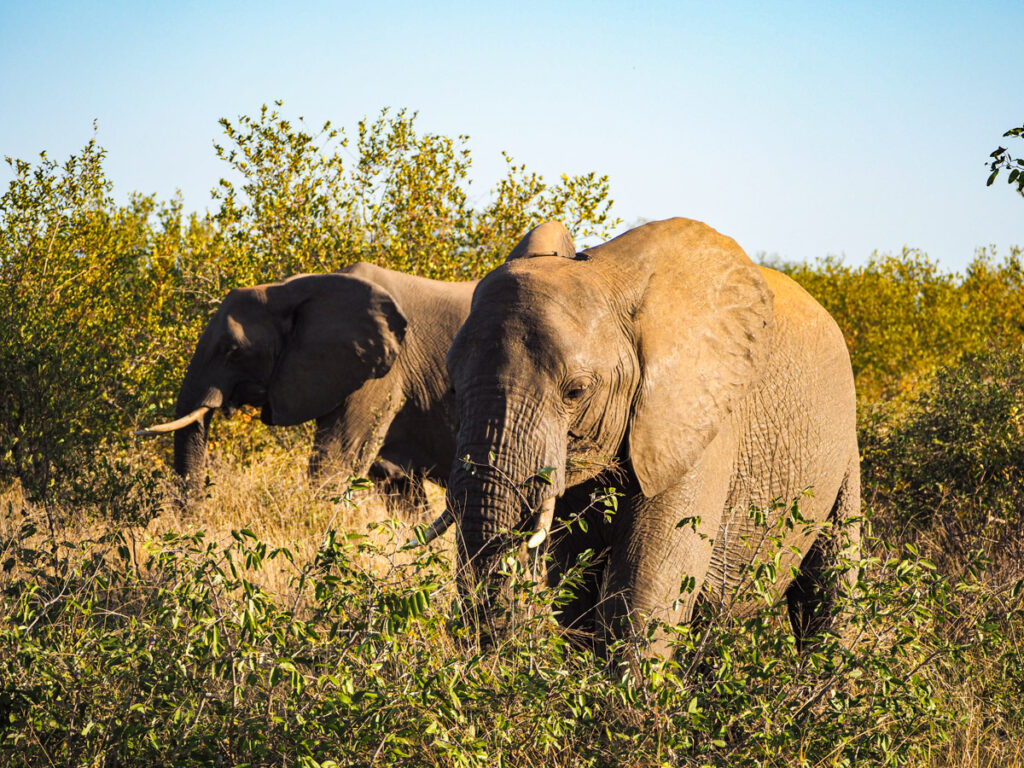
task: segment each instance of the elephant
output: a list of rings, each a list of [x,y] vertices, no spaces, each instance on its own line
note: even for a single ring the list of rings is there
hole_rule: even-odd
[[[356,263],[335,273],[296,275],[280,282],[234,289],[228,293],[202,333],[186,372],[177,399],[176,420],[137,432],[142,435],[174,431],[174,467],[193,493],[198,488],[212,412],[219,407],[229,415],[242,404],[262,407],[261,420],[268,425],[293,425],[315,419],[316,429],[309,470],[315,477],[334,459],[353,474],[409,486],[413,477],[446,483],[455,449],[449,389],[443,357],[468,311],[475,281],[450,283],[404,274],[366,263]]]
[[[335,273],[298,275],[277,283],[234,289],[226,296],[201,335],[178,394],[175,420],[136,432],[145,435],[174,431],[174,468],[194,493],[198,487],[212,412],[219,408],[229,414],[241,404],[262,407],[261,420],[270,425],[291,425],[316,419],[316,432],[309,470],[315,477],[332,458],[351,472],[413,492],[423,492],[412,479],[426,478],[441,485],[447,484],[454,452],[453,412],[444,354],[467,314],[476,281],[451,283],[412,276],[366,263],[356,263]],[[539,227],[519,244],[529,253],[572,254],[575,250],[570,234],[560,223]]]
[[[428,540],[456,522],[461,543],[458,571],[463,590],[484,586],[469,599],[493,625],[501,626],[491,602],[507,580],[497,568],[511,546],[543,547],[548,555],[547,583],[555,586],[586,550],[592,557],[572,600],[561,608],[557,619],[605,650],[613,639],[636,640],[641,653],[662,655],[671,649],[668,633],[655,631],[651,643],[641,641],[653,621],[662,627],[691,621],[698,605],[742,615],[758,609],[755,600],[735,596],[753,558],[769,550],[770,528],[792,501],[805,522],[783,531],[774,587],[785,595],[798,642],[817,632],[850,588],[851,571],[836,567],[841,557],[856,561],[859,550],[860,475],[853,373],[842,333],[825,309],[787,275],[754,264],[735,241],[698,221],[678,218],[648,223],[576,255],[534,255],[520,248],[476,286],[470,311],[447,355],[458,427],[445,511],[425,533]],[[616,513],[608,515],[591,501],[609,484],[620,493]]]

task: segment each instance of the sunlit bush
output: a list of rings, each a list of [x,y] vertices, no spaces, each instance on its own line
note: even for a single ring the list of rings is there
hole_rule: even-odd
[[[459,604],[447,555],[423,550],[414,559],[394,551],[403,537],[329,530],[314,552],[271,546],[243,528],[221,543],[201,534],[166,534],[141,545],[118,534],[60,549],[38,548],[28,518],[0,542],[5,570],[0,575],[0,758],[6,766],[114,762],[124,765],[272,764],[448,766],[452,765],[657,766],[921,765],[975,734],[997,765],[1020,758],[1021,703],[1012,682],[1022,680],[1024,666],[1012,640],[1024,627],[1020,584],[989,583],[978,558],[958,577],[943,574],[911,547],[895,548],[871,537],[852,601],[844,639],[826,634],[800,653],[789,628],[783,599],[759,580],[768,571],[752,563],[750,588],[762,610],[744,620],[710,616],[697,625],[663,628],[674,637],[675,658],[629,663],[625,648],[615,660],[598,660],[557,631],[549,613],[560,591],[533,591],[529,571],[520,572],[523,616],[514,629],[486,643]],[[262,585],[264,570],[284,564],[293,573],[287,587],[275,594]],[[984,693],[984,713],[972,709]]]
[[[863,472],[872,495],[872,503],[896,524],[909,524],[919,528],[944,527],[953,535],[974,543],[982,535],[1019,540],[1024,517],[1024,350],[1019,348],[969,355],[955,365],[940,370],[914,401],[901,410],[875,409],[862,429],[864,458]]]
[[[71,480],[108,441],[126,433],[134,414],[151,401],[166,402],[170,393],[153,390],[166,381],[168,333],[178,314],[172,307],[180,288],[178,254],[163,248],[164,238],[154,230],[152,220],[168,214],[150,198],[134,196],[127,205],[114,204],[102,167],[103,151],[92,142],[61,166],[44,157],[36,167],[12,160],[16,177],[0,200],[0,419],[0,484],[17,477],[35,498],[52,499],[55,491],[69,491]]]
[[[946,271],[922,252],[905,249],[900,255],[876,255],[863,266],[853,267],[831,257],[812,263],[781,265],[784,269],[828,309],[841,328],[849,348],[860,402],[870,402],[913,394],[938,368],[956,363],[963,354],[980,353],[994,346],[1010,347],[1024,343],[1024,266],[1020,249],[1015,247],[1001,262],[984,253],[977,255],[963,275]]]

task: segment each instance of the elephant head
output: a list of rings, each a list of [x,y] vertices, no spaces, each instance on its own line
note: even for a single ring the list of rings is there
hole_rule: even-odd
[[[459,520],[465,549],[463,571],[492,582],[494,567],[513,530],[531,533],[530,546],[542,543],[551,525],[556,497],[614,466],[644,499],[655,499],[679,482],[696,464],[731,412],[762,376],[773,332],[772,294],[759,271],[733,240],[696,221],[675,219],[643,225],[586,252],[531,256],[532,247],[517,247],[514,256],[483,279],[475,291],[470,314],[446,357],[458,412],[457,458],[448,487],[448,521]]]
[[[299,275],[278,283],[234,289],[226,296],[203,332],[188,367],[177,399],[176,420],[138,432],[143,435],[174,431],[174,468],[194,489],[205,455],[207,433],[213,410],[223,409],[228,415],[241,404],[262,407],[262,420],[269,425],[293,425],[320,417],[336,409],[367,380],[385,375],[395,361],[406,330],[406,318],[392,296],[384,288],[353,275],[339,273],[320,275]]]

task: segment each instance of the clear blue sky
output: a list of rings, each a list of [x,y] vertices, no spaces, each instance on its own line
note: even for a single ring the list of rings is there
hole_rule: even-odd
[[[475,195],[484,196],[502,172],[502,149],[547,177],[593,170],[610,175],[617,213],[627,222],[678,215],[700,219],[736,238],[746,250],[798,261],[835,253],[860,264],[874,251],[919,247],[951,269],[962,269],[978,246],[1024,244],[1024,201],[1003,182],[987,189],[985,161],[1005,130],[1024,123],[1024,2],[537,2],[217,2],[36,2],[1,0],[0,16],[0,153],[32,160],[41,149],[60,160],[89,141],[94,118],[118,196],[136,190],[168,198],[179,188],[189,209],[207,208],[210,190],[226,170],[211,148],[220,135],[217,118],[256,113],[261,104],[283,99],[286,114],[346,126],[387,106],[419,110],[419,130],[470,135]]]

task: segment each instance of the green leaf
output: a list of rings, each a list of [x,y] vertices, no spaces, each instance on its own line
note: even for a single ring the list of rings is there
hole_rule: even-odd
[[[544,466],[537,472],[536,477],[549,485],[555,483],[551,476],[551,475],[558,470],[556,466]]]

